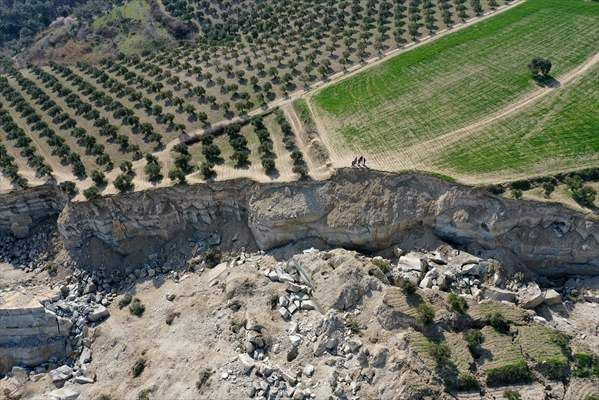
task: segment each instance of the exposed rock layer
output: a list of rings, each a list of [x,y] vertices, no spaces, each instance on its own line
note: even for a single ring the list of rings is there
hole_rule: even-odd
[[[68,204],[59,217],[59,228],[68,249],[84,248],[93,240],[122,255],[147,251],[148,244],[167,241],[186,231],[217,232],[226,240],[239,239],[236,244],[267,250],[303,241],[324,246],[353,248],[365,251],[380,251],[399,243],[407,236],[436,237],[473,252],[482,252],[513,264],[519,262],[539,273],[549,275],[599,273],[599,221],[556,204],[509,200],[492,195],[484,190],[451,183],[426,175],[414,173],[394,174],[355,169],[338,171],[330,180],[275,184],[262,184],[241,180],[160,189],[103,198],[94,201]]]
[[[51,358],[61,359],[67,354],[67,339],[70,327],[70,322],[57,316],[46,309],[40,302],[52,297],[52,293],[36,294],[32,288],[21,291],[16,291],[5,293],[0,293],[0,374],[6,373],[12,366],[17,365],[33,367],[45,362]]]

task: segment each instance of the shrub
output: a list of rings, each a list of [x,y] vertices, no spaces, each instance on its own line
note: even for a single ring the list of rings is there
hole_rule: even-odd
[[[450,303],[452,310],[461,314],[465,314],[466,310],[468,309],[468,305],[465,299],[462,297],[454,293],[450,293],[448,299]]]
[[[440,343],[430,341],[428,347],[429,356],[433,357],[438,364],[443,364],[447,362],[451,356],[451,352],[449,347],[446,343],[438,342]]]
[[[178,184],[186,184],[186,176],[184,172],[181,168],[175,167],[169,171],[169,179],[175,183]]]
[[[140,392],[137,397],[137,400],[150,400],[150,393],[152,393],[152,389],[148,389],[145,389]]]
[[[505,334],[509,333],[509,323],[501,313],[495,312],[487,316],[487,321],[491,327],[493,327],[497,332]]]
[[[538,366],[538,370],[544,375],[553,380],[561,380],[567,377],[568,369],[568,363],[566,358],[558,356],[544,359],[542,361]]]
[[[389,273],[390,267],[390,263],[388,260],[381,258],[372,258],[372,263],[376,266],[385,274]]]
[[[75,183],[71,181],[65,181],[61,183],[60,182],[59,186],[65,193],[72,197],[76,195],[77,193],[77,189]]]
[[[100,197],[100,193],[99,189],[95,186],[93,186],[88,188],[83,191],[83,195],[85,196],[87,200],[92,200],[96,199]]]
[[[211,376],[214,372],[211,369],[207,368],[203,368],[199,373],[199,377],[197,382],[196,383],[196,388],[199,390],[205,385]]]
[[[458,375],[457,386],[457,390],[463,391],[478,390],[480,386],[475,376],[469,373],[467,373]]]
[[[483,343],[484,337],[481,331],[474,329],[467,330],[464,335],[464,338],[468,345],[469,349],[473,355],[477,355],[478,346]]]
[[[597,195],[596,190],[589,186],[583,186],[580,188],[572,191],[572,198],[579,204],[585,207],[592,208],[594,207],[594,203],[596,199]]]
[[[98,396],[96,400],[113,400],[112,396],[105,394],[100,394],[102,395]]]
[[[132,177],[131,175],[127,173],[123,173],[118,176],[117,177],[114,182],[114,186],[122,193],[124,192],[131,191],[134,187],[133,183],[132,182]]]
[[[551,194],[555,190],[555,186],[553,182],[544,182],[542,186],[544,190],[544,196],[545,198],[549,198]]]
[[[119,300],[118,305],[120,309],[122,309],[130,304],[132,300],[132,298],[131,294],[126,294]]]
[[[165,321],[167,325],[172,325],[174,319],[180,316],[180,313],[178,312],[169,312],[167,315],[166,319]]]
[[[345,319],[345,325],[351,332],[355,333],[359,333],[362,329],[362,327],[358,320],[352,315],[348,315]]]
[[[91,178],[97,186],[105,186],[107,183],[104,173],[100,171],[96,170],[93,170],[91,174]]]
[[[503,393],[503,397],[508,400],[521,400],[521,396],[519,392],[518,391],[510,390],[505,390]]]
[[[146,364],[146,360],[143,358],[138,358],[132,367],[131,371],[134,378],[135,377],[139,377],[143,372],[145,368]]]
[[[212,247],[205,251],[204,256],[204,258],[209,268],[213,268],[221,262],[221,259],[222,255],[220,249],[216,248],[217,247]]]
[[[519,189],[513,189],[512,192],[512,196],[514,199],[518,199],[518,200],[522,198],[523,194],[521,190]]]
[[[500,367],[494,368],[487,370],[487,384],[491,386],[506,385],[527,382],[530,380],[530,372],[526,363],[523,359]]]
[[[429,305],[425,303],[420,303],[417,308],[418,316],[418,320],[422,325],[427,326],[431,324],[434,321],[435,313],[432,307]]]
[[[580,352],[574,354],[574,363],[573,370],[572,374],[576,377],[582,378],[599,377],[599,357],[593,354]]]
[[[599,400],[599,395],[593,394],[589,394],[584,397],[584,400]]]
[[[138,298],[134,298],[130,305],[129,306],[129,310],[131,314],[137,316],[137,317],[141,317],[145,311],[145,307]]]
[[[411,295],[415,293],[416,291],[416,285],[410,281],[406,279],[403,279],[401,283],[401,287],[402,291],[405,295]]]

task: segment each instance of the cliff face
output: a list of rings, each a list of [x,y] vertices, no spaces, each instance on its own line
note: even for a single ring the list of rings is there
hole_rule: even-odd
[[[66,355],[67,351],[70,322],[45,309],[39,301],[45,301],[52,297],[56,297],[54,293],[39,293],[29,287],[28,290],[15,291],[7,293],[0,293],[0,374],[6,373],[13,365],[22,365],[31,367],[36,366],[52,358],[61,359]]]
[[[26,237],[29,233],[29,229],[42,219],[58,215],[64,207],[65,199],[61,191],[55,186],[46,185],[23,190],[10,192],[0,195],[0,232],[12,232],[17,238]]]
[[[541,274],[553,275],[567,273],[599,274],[599,221],[556,204],[509,200],[494,196],[483,190],[449,183],[427,175],[412,173],[398,175],[365,170],[341,170],[328,180],[279,184],[261,184],[245,180],[218,182],[202,185],[173,187],[108,197],[89,202],[68,203],[59,215],[58,225],[67,250],[88,249],[92,242],[121,256],[142,258],[163,244],[182,235],[219,234],[224,245],[269,250],[298,242],[371,251],[384,250],[410,236],[426,248],[426,238],[435,237],[471,251],[479,251],[511,263],[521,263]],[[62,195],[55,189],[44,187],[0,196],[0,229],[24,235],[27,227],[46,216],[58,214],[63,204]]]
[[[234,236],[241,238],[237,244],[268,250],[289,244],[305,241],[331,246],[376,251],[388,248],[409,234],[430,234],[468,249],[483,250],[510,261],[520,262],[541,274],[584,273],[599,273],[599,221],[555,204],[515,201],[496,197],[485,191],[446,182],[430,176],[412,173],[400,175],[353,169],[340,171],[327,181],[262,184],[241,180],[186,187],[177,187],[104,198],[93,202],[73,203],[66,207],[59,219],[59,228],[68,249],[82,248],[93,238],[98,239],[109,248],[123,255],[143,251],[143,242],[159,239],[166,242],[185,230],[218,233],[227,241]]]

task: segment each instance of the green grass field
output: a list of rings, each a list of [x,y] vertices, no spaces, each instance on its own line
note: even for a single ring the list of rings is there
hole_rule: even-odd
[[[523,4],[494,17],[400,55],[355,76],[323,89],[314,96],[313,101],[330,134],[347,146],[373,152],[394,150],[459,129],[502,108],[536,87],[530,76],[527,64],[534,56],[550,58],[554,66],[551,74],[558,76],[582,64],[599,49],[597,42],[599,35],[599,3],[581,0],[529,0]]]
[[[475,134],[447,150],[437,164],[440,168],[466,174],[485,173],[508,170],[517,172],[545,168],[571,168],[599,158],[599,67],[594,67],[576,82],[565,88],[554,92],[543,99],[520,112],[496,121]]]

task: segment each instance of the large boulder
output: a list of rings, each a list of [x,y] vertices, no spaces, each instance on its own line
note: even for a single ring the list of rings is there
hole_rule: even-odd
[[[542,292],[537,283],[529,283],[526,287],[519,290],[518,293],[518,304],[523,308],[528,309],[532,309],[540,305],[544,301],[544,297]]]

